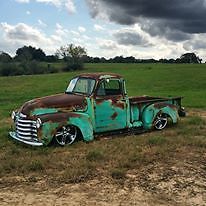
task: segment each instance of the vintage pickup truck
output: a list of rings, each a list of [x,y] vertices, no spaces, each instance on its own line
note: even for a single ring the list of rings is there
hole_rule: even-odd
[[[12,118],[14,122],[14,130],[9,133],[12,138],[24,143],[35,146],[47,145],[54,140],[61,146],[71,144],[79,137],[86,141],[92,141],[95,135],[112,131],[127,131],[132,129],[149,130],[153,129],[162,130],[167,126],[168,122],[177,123],[179,116],[185,116],[184,108],[181,105],[181,97],[166,98],[146,96],[132,97],[127,96],[125,81],[121,75],[110,73],[89,73],[77,76],[71,80],[65,93],[34,99],[25,103],[19,110],[12,112]]]

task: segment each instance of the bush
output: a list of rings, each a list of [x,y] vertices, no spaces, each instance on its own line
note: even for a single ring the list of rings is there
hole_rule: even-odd
[[[33,60],[34,61],[28,61],[27,63],[27,61],[20,64],[19,66],[23,68],[24,71],[23,74],[40,74],[45,73],[45,70],[42,65],[40,65],[37,61]]]
[[[67,63],[67,66],[63,68],[63,71],[69,71],[82,70],[84,68],[83,63],[79,62],[80,63]]]
[[[2,63],[0,66],[0,75],[3,76],[10,76],[17,75],[21,75],[23,74],[23,70],[21,66],[20,68],[16,63]]]
[[[21,63],[17,63],[13,62],[14,63],[4,63],[0,64],[0,75],[3,76],[23,75],[35,74],[52,73],[51,69],[50,71],[47,71],[45,68],[45,67],[38,62],[34,60],[35,61],[26,61]]]
[[[69,63],[63,68],[62,69],[55,67],[55,65],[49,63],[45,63],[39,62],[35,60],[31,60],[33,61],[16,62],[4,63],[0,63],[0,76],[5,76],[24,75],[45,74],[48,73],[56,73],[60,71],[71,71],[83,69],[83,63],[74,63],[76,64]]]

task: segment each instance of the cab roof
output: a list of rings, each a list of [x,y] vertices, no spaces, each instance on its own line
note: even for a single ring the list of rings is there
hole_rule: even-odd
[[[107,78],[122,78],[122,76],[118,74],[112,73],[107,73],[100,72],[96,73],[83,73],[77,76],[79,77],[92,78],[98,80],[99,80]]]

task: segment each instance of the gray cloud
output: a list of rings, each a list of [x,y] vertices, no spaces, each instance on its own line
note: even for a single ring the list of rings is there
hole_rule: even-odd
[[[203,36],[200,40],[200,38],[191,40],[192,41],[187,41],[183,44],[183,48],[186,50],[190,51],[197,50],[205,50],[206,48],[206,35],[204,38]]]
[[[133,31],[125,30],[127,31],[121,30],[123,31],[119,31],[115,33],[114,32],[114,36],[119,44],[124,45],[137,45],[145,47],[150,46],[152,45],[142,36],[140,34],[136,33]]]
[[[111,21],[124,25],[131,25],[136,23],[140,23],[142,29],[154,36],[164,36],[168,39],[175,41],[181,41],[189,39],[189,34],[200,33],[206,33],[206,1],[204,0],[150,0],[87,0],[87,3],[90,9],[90,13],[94,18],[98,16],[105,16]]]

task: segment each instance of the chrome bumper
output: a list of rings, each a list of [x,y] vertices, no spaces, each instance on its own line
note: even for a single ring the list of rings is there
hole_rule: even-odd
[[[19,138],[16,134],[16,132],[9,132],[10,137],[11,137],[16,140],[29,145],[36,146],[43,146],[43,143],[39,142],[38,140],[32,139],[29,140],[28,138],[27,140],[25,139]]]

